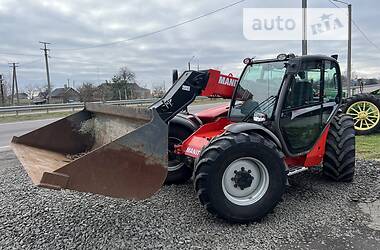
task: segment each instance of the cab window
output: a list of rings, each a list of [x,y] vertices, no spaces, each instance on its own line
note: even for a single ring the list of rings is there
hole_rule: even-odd
[[[285,104],[285,109],[294,109],[302,107],[315,105],[321,103],[321,96],[322,62],[318,62],[312,61],[303,63],[301,70],[294,76],[292,77]]]

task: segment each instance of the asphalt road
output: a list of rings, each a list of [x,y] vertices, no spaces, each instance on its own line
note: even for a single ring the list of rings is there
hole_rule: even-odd
[[[0,152],[3,151],[9,150],[9,144],[13,136],[19,136],[38,128],[44,126],[57,120],[57,118],[52,119],[27,121],[0,124]],[[193,113],[199,112],[199,111],[217,106],[221,105],[221,103],[208,103],[210,104],[193,105],[189,107],[189,111]]]

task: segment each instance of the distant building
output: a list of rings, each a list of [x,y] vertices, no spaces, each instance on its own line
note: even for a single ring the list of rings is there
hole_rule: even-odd
[[[51,93],[50,102],[53,103],[63,103],[76,102],[80,101],[80,96],[78,91],[70,87],[64,86],[66,87],[61,88],[57,88],[52,91]]]
[[[29,99],[29,98],[28,94],[27,94],[23,92],[18,94],[19,99]]]
[[[47,100],[46,101],[47,97],[47,91],[40,91],[37,95],[37,96],[32,99],[34,100],[32,100],[34,104],[46,104]]]
[[[130,99],[143,99],[150,98],[152,97],[151,92],[150,90],[139,86],[137,83],[131,83],[131,95]]]
[[[21,99],[25,100],[30,98],[29,97],[26,93],[22,92],[18,94],[18,97],[21,101]],[[14,99],[18,98],[16,96],[16,92],[14,95]],[[13,97],[10,95],[7,97],[10,99]]]
[[[107,83],[103,83],[98,86],[94,93],[94,100],[97,101],[101,101],[114,100],[125,99],[125,94],[127,94],[127,99],[142,99],[151,98],[152,96],[151,91],[148,89],[141,87],[136,83],[128,83],[128,87],[124,86],[119,89],[116,87],[114,83],[106,82]]]

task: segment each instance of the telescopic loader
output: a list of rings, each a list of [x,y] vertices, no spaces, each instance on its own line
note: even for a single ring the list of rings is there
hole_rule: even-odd
[[[113,106],[87,103],[84,110],[22,136],[13,138],[11,146],[34,183],[39,186],[56,189],[62,188],[128,199],[145,199],[154,194],[165,183],[181,183],[193,176],[195,190],[201,203],[210,213],[230,221],[242,223],[259,220],[274,209],[284,193],[288,176],[321,165],[324,175],[336,181],[350,181],[354,178],[355,160],[355,135],[353,118],[341,112],[342,94],[341,72],[336,58],[318,55],[300,56],[281,54],[276,58],[263,60],[244,59],[245,67],[239,79],[221,74],[216,70],[196,71],[185,71],[162,98],[148,108]],[[230,105],[201,112],[197,115],[182,112],[192,103],[197,96],[219,97],[231,99]]]

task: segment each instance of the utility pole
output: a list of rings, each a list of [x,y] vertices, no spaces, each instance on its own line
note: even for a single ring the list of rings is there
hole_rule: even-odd
[[[347,74],[348,88],[347,86],[348,93],[348,97],[352,96],[351,95],[351,76],[352,70],[351,66],[352,60],[352,5],[350,4],[348,4],[348,46],[347,65]]]
[[[188,70],[191,70],[191,62],[195,57],[196,56],[192,56],[192,57],[188,62]]]
[[[50,49],[47,49],[47,45],[51,43],[45,42],[40,41],[39,43],[43,44],[44,46],[44,47],[40,49],[44,51],[45,59],[46,68],[47,78],[48,87],[47,94],[47,103],[50,103],[51,88],[50,77],[49,69],[48,58],[48,51],[50,51]]]
[[[0,74],[0,85],[1,99],[1,103],[3,107],[5,104],[5,97],[4,93],[5,95],[4,91],[5,93],[3,81],[3,76],[4,75]]]
[[[347,52],[347,97],[349,97],[352,95],[351,90],[351,85],[352,65],[352,5],[346,2],[339,0],[333,0],[334,2],[338,2],[347,5],[348,9],[348,42],[347,47],[348,45]]]
[[[11,103],[12,107],[14,104],[14,100],[15,90],[16,92],[17,104],[19,104],[19,99],[18,86],[17,77],[16,68],[18,67],[18,63],[12,62],[14,63],[10,63],[10,68],[11,66],[13,70],[12,79],[12,90]]]
[[[302,40],[302,55],[307,55],[307,0],[302,0],[302,13],[303,23]]]

